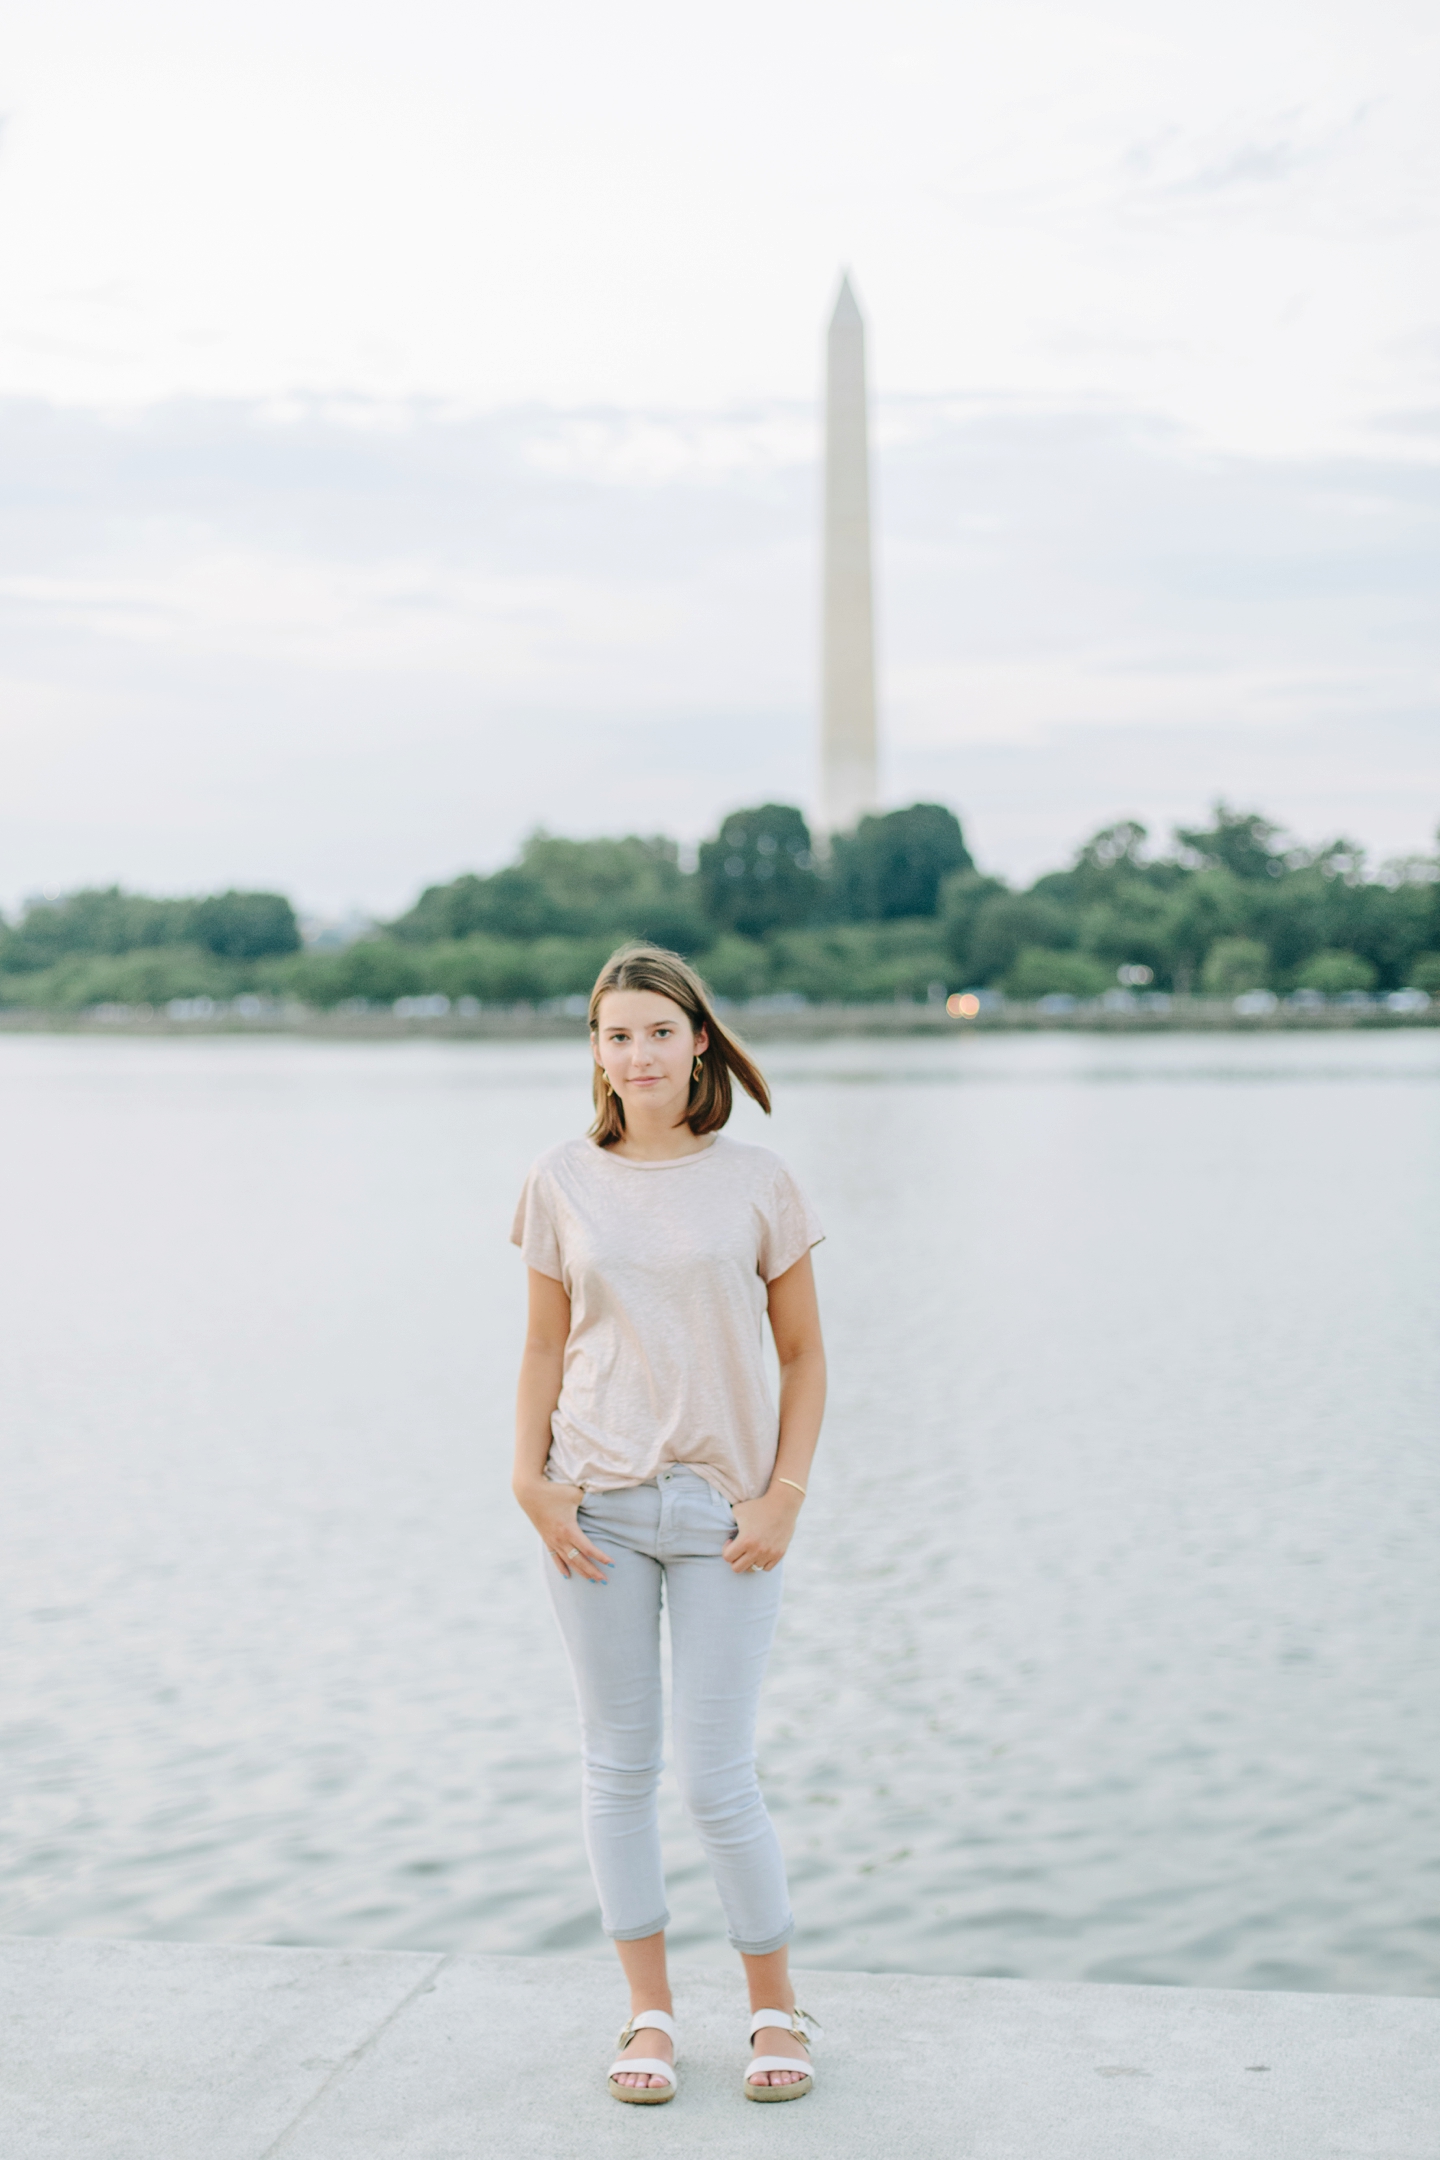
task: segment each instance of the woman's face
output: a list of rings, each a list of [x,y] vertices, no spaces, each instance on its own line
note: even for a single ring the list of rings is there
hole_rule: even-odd
[[[607,1075],[629,1118],[638,1110],[645,1116],[668,1116],[668,1122],[678,1124],[687,1113],[694,1060],[709,1045],[705,1030],[695,1031],[685,1010],[664,995],[649,991],[619,990],[606,993],[600,1004],[594,1043],[594,1057]]]

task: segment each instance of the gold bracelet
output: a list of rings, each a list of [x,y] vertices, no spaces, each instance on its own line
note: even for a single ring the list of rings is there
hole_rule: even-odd
[[[802,1485],[791,1479],[781,1476],[776,1479],[776,1482],[784,1483],[801,1493],[802,1497],[806,1496],[806,1488]]]

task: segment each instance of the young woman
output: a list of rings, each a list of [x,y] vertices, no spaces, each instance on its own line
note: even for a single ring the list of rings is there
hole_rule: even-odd
[[[672,1644],[674,1754],[681,1792],[706,1850],[749,1987],[751,2040],[765,2036],[742,2081],[749,2099],[787,2101],[811,2090],[806,2017],[794,2007],[785,1949],[794,1930],[782,1857],[753,1765],[757,1700],[780,1606],[782,1565],[803,1501],[824,1407],[825,1367],[809,1250],[823,1233],[790,1173],[772,1152],[725,1137],[734,1078],[768,1114],[770,1095],[758,1067],[716,1020],[703,982],[679,955],[639,945],[618,951],[599,974],[589,1005],[596,1117],[588,1135],[555,1146],[531,1168],[512,1233],[529,1267],[529,1320],[519,1388],[514,1491],[546,1547],[546,1579],[574,1677],[582,1728],[585,1836],[606,1931],[615,1941],[632,2001],[608,2088],[622,2102],[665,2103],[677,2089],[664,1931],[668,1921],[656,1810],[663,1740],[659,1624],[663,1590]],[[762,1316],[768,1313],[781,1380],[777,1418],[762,1362]]]

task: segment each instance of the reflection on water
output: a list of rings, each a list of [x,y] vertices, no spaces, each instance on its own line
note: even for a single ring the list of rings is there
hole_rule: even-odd
[[[762,1767],[793,1868],[804,1964],[1402,1992],[1440,1991],[1436,1406],[1440,1399],[1440,1035],[1205,1040],[1071,1038],[776,1046],[774,1137],[812,1191],[832,1234],[818,1258],[835,1365],[834,1410],[795,1556],[763,1726]],[[602,1946],[579,1838],[572,1710],[528,1529],[508,1501],[506,1460],[521,1270],[504,1237],[525,1163],[588,1114],[584,1045],[335,1045],[0,1039],[5,1546],[0,1926],[11,1930],[536,1951]],[[676,1949],[713,1958],[724,1938],[705,1868],[669,1802]]]

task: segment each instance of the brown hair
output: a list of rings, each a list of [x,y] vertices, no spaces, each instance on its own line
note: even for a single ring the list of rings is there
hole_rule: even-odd
[[[771,1095],[762,1073],[742,1045],[716,1018],[710,991],[697,972],[679,954],[650,944],[630,944],[615,951],[603,966],[589,997],[589,1026],[593,1042],[598,1030],[601,1000],[608,993],[621,990],[648,991],[664,996],[683,1009],[697,1035],[702,1029],[708,1037],[708,1048],[698,1055],[702,1070],[700,1079],[692,1078],[686,1123],[696,1136],[719,1130],[728,1120],[733,1106],[732,1074],[768,1116],[771,1108]],[[624,1107],[597,1062],[592,1079],[596,1116],[589,1135],[602,1147],[612,1146],[625,1135]]]

